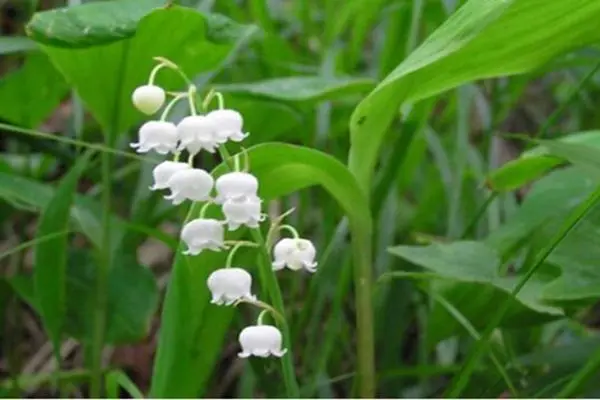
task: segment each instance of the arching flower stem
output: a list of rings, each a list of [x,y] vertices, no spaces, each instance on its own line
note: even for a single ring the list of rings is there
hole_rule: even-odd
[[[233,257],[235,254],[239,249],[240,248],[244,246],[249,247],[259,247],[255,243],[247,241],[237,241],[231,251],[229,253],[226,259],[225,268],[230,268],[233,260]]]

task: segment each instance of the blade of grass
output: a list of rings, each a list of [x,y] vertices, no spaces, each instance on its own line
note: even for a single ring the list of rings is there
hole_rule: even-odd
[[[478,341],[482,339],[479,333],[465,316],[455,307],[442,296],[433,291],[429,291],[429,295],[433,297],[441,306],[459,322],[472,338]],[[496,356],[493,351],[489,351],[488,356],[496,368],[506,384],[514,398],[519,398],[519,394],[509,375]]]
[[[61,134],[53,134],[37,131],[8,124],[0,123],[0,129],[10,131],[37,138],[50,140],[74,146],[98,151],[104,153],[109,153],[131,159],[144,162],[152,162],[147,158],[141,157],[135,153],[127,152],[115,149],[111,147],[97,143],[89,143],[75,139],[70,138]]]
[[[571,105],[572,100],[579,94],[588,81],[594,77],[596,73],[600,70],[600,62],[598,62],[578,83],[572,90],[567,97],[555,110],[545,121],[543,125],[537,133],[536,138],[540,139],[546,137],[550,128],[555,125],[559,118],[569,105]]]
[[[144,397],[140,390],[130,378],[123,371],[119,370],[115,370],[106,374],[105,378],[107,390],[105,391],[111,395],[107,397],[116,398],[122,398],[119,394],[119,388],[125,389],[130,396],[135,399],[143,399]]]
[[[72,231],[68,230],[56,232],[42,236],[36,238],[26,242],[24,242],[16,246],[4,251],[0,253],[0,260],[13,254],[14,254],[43,242],[54,239],[61,236],[67,235]]]

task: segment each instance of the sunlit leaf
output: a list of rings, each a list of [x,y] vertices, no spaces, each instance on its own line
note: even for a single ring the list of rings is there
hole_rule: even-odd
[[[221,63],[233,48],[236,42],[254,33],[255,27],[239,25],[219,15],[205,14],[193,9],[174,6],[167,8],[156,8],[165,1],[143,0],[126,0],[126,1],[92,3],[70,8],[66,11],[58,10],[43,12],[36,15],[28,26],[33,38],[45,45],[41,46],[65,77],[75,88],[85,104],[101,125],[114,138],[145,117],[131,105],[131,94],[137,86],[146,84],[156,56],[164,57],[176,63],[190,76],[213,69]],[[168,70],[159,72],[157,83],[169,90],[180,90],[186,84],[176,72]]]
[[[594,22],[600,15],[600,3],[594,0],[576,0],[568,2],[561,0],[469,0],[457,11],[376,87],[356,108],[351,121],[351,134],[350,167],[365,190],[369,184],[386,131],[397,114],[401,104],[414,102],[439,93],[467,82],[490,77],[512,75],[530,71],[542,65],[561,53],[600,41],[600,31],[594,28]]]
[[[248,83],[237,83],[216,85],[215,88],[224,92],[229,92],[262,98],[266,98],[294,102],[300,102],[317,101],[342,97],[353,94],[365,92],[372,88],[374,84],[373,80],[354,78],[336,78],[314,77],[290,77],[288,78],[279,78],[256,82]]]
[[[513,190],[541,176],[552,168],[562,163],[562,159],[555,157],[561,154],[550,155],[551,151],[547,148],[553,145],[552,141],[551,140],[543,143],[547,143],[525,152],[518,158],[508,162],[488,175],[486,179],[486,183],[492,190],[501,191],[506,191]],[[570,144],[578,144],[583,146],[600,147],[600,131],[589,131],[574,133],[560,138],[556,142]]]

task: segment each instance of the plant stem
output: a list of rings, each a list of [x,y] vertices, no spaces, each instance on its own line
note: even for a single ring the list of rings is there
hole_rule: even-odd
[[[536,261],[532,266],[516,285],[511,293],[496,310],[490,319],[490,322],[483,333],[481,339],[477,343],[473,351],[469,355],[460,374],[455,377],[444,398],[458,398],[468,383],[478,361],[484,352],[491,336],[495,328],[499,325],[510,306],[512,297],[516,296],[546,259],[560,243],[575,227],[593,207],[597,204],[600,199],[600,186],[598,186],[594,192],[589,195],[587,199],[574,210],[563,224],[560,229],[550,242],[540,253]]]
[[[276,311],[282,316],[286,315],[280,288],[274,271],[271,266],[271,259],[267,247],[267,245],[260,228],[250,230],[255,243],[259,246],[259,276],[261,284],[267,290],[271,304]],[[284,382],[288,398],[299,398],[299,388],[293,363],[293,357],[291,337],[289,326],[284,317],[278,324],[283,336],[283,344],[287,351],[285,355],[281,359]],[[220,146],[219,151],[224,163],[232,170],[231,162],[231,158],[225,146]]]
[[[364,398],[374,398],[376,386],[374,343],[374,328],[372,298],[371,236],[372,232],[371,224],[366,221],[360,223],[351,220],[350,227],[352,242],[354,279],[355,283],[356,322],[357,340],[357,378],[359,397]]]
[[[267,251],[266,244],[260,229],[253,229],[251,233],[254,240],[259,246],[259,274],[262,285],[266,287],[273,307],[283,316],[285,316],[285,311],[280,288],[274,271],[272,270],[270,257]],[[296,377],[293,361],[293,356],[291,339],[291,335],[287,321],[283,320],[278,323],[283,335],[284,346],[287,350],[286,354],[281,358],[284,381],[288,398],[299,398],[299,388]]]
[[[111,193],[111,154],[107,152],[103,152],[101,160],[102,176],[102,204],[103,208],[102,221],[102,232],[101,245],[99,249],[99,253],[96,278],[94,319],[91,350],[91,373],[90,397],[95,398],[102,397],[102,355],[105,337],[108,276],[111,268],[112,250],[110,234]],[[105,132],[105,143],[106,147],[111,147],[111,133]]]

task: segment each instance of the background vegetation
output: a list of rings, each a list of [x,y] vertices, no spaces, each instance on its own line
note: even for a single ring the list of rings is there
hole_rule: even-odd
[[[223,0],[115,0],[111,1],[1,0],[0,69],[0,247],[1,395],[7,396],[218,397],[442,397],[591,397],[599,395],[600,341],[596,332],[600,291],[600,113],[600,3],[596,0]],[[290,221],[317,245],[320,266],[316,275],[279,273],[299,392],[283,383],[281,364],[275,360],[238,360],[237,332],[257,316],[249,307],[221,308],[209,305],[205,277],[224,262],[225,255],[204,254],[188,264],[177,253],[178,235],[188,207],[172,207],[148,188],[157,158],[135,156],[128,147],[144,117],[131,104],[132,89],[145,83],[156,55],[176,61],[205,94],[211,87],[224,93],[227,104],[244,114],[253,172],[261,179],[261,193],[273,213],[296,207]],[[174,91],[183,89],[176,73],[164,73],[158,83]],[[203,154],[197,165],[211,171],[221,159]],[[250,268],[256,263],[250,253],[241,255]],[[184,115],[183,108],[175,111],[174,122]]]

